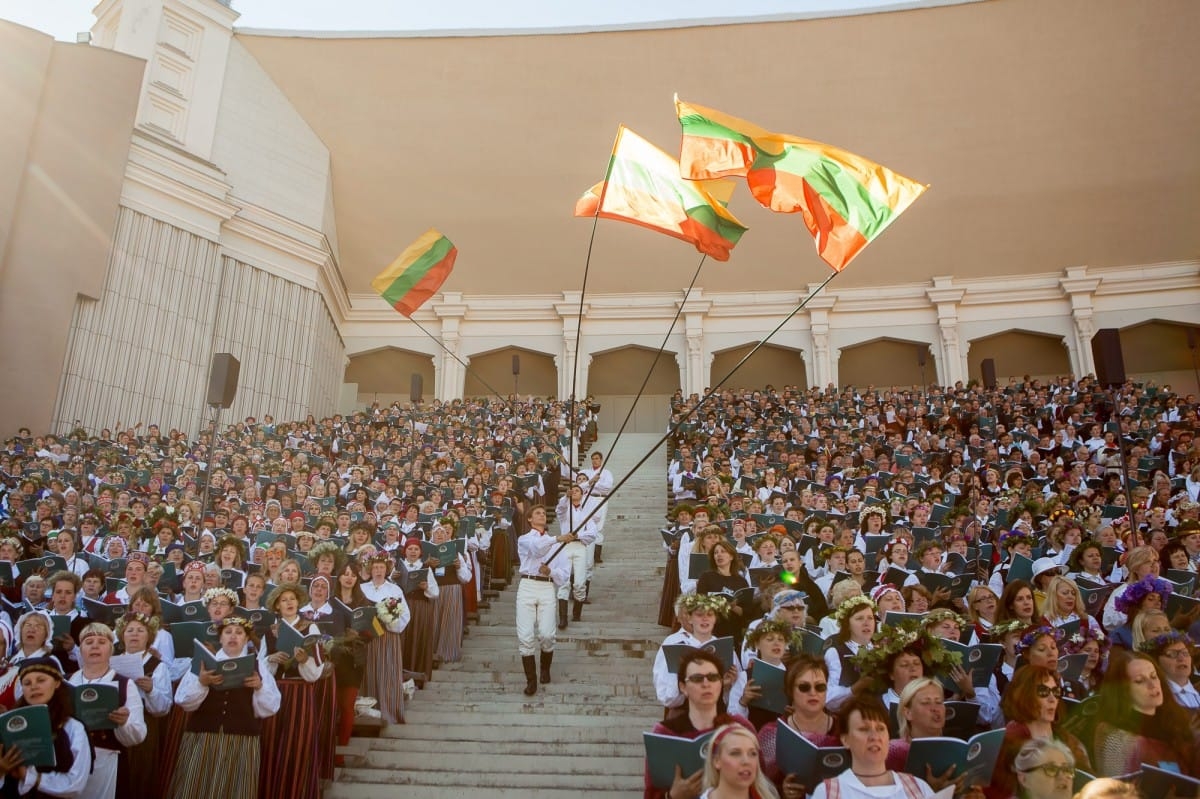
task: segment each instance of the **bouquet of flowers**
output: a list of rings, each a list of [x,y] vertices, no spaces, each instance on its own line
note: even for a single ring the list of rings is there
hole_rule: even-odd
[[[389,625],[398,620],[401,616],[402,600],[395,597],[387,597],[376,603],[376,616],[383,625]]]

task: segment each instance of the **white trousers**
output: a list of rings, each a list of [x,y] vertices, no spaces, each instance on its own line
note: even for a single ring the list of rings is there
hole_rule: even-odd
[[[579,601],[583,601],[586,595],[586,582],[590,575],[588,564],[588,547],[581,542],[574,541],[566,545],[562,553],[570,563],[572,572],[570,583],[564,583],[558,590],[557,595],[558,599],[566,600],[572,596]]]
[[[534,580],[521,577],[516,600],[516,625],[520,656],[533,656],[539,651],[549,652],[554,651],[557,619],[557,607],[555,587],[552,582]]]

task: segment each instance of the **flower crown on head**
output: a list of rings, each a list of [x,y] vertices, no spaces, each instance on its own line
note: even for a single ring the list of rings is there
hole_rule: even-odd
[[[1040,638],[1044,636],[1048,636],[1054,639],[1056,645],[1062,643],[1064,636],[1063,631],[1059,628],[1043,625],[1028,630],[1022,637],[1016,646],[1016,654],[1019,657],[1032,646]]]
[[[1002,641],[1004,637],[1012,633],[1020,631],[1026,628],[1026,623],[1018,619],[1014,619],[996,624],[991,628],[988,634],[992,638],[997,641]]]
[[[1031,532],[1018,529],[1012,529],[1001,532],[998,538],[998,542],[1002,548],[1010,548],[1020,543],[1026,543],[1033,547],[1036,543],[1036,538]]]
[[[948,672],[954,666],[961,664],[962,654],[948,651],[941,640],[933,636],[920,622],[907,620],[897,625],[880,629],[872,638],[870,647],[861,647],[857,653],[851,656],[851,660],[859,668],[862,675],[871,681],[875,690],[882,691],[889,687],[888,672],[895,659],[905,653],[916,655],[921,659],[927,676]]]
[[[1064,650],[1069,654],[1079,654],[1088,641],[1097,641],[1102,653],[1107,649],[1110,643],[1103,632],[1099,628],[1089,624],[1085,626],[1081,626],[1079,630],[1066,639],[1063,643]]]
[[[208,605],[214,598],[222,597],[229,599],[233,606],[237,606],[239,602],[239,598],[237,593],[230,589],[222,587],[214,587],[206,590],[201,598],[204,605]]]
[[[689,614],[698,611],[710,611],[721,617],[727,616],[729,612],[729,599],[723,595],[717,594],[705,594],[691,593],[680,597],[680,607]]]
[[[1139,651],[1149,654],[1155,657],[1161,656],[1169,646],[1180,643],[1185,644],[1190,652],[1194,644],[1188,635],[1180,631],[1173,630],[1143,642],[1139,647]]]
[[[848,598],[839,605],[833,614],[834,618],[840,625],[847,619],[859,610],[863,608],[869,607],[873,613],[878,613],[878,608],[875,602],[868,595],[860,594]]]
[[[1071,508],[1061,507],[1050,512],[1048,519],[1052,524],[1065,517],[1070,519],[1074,519],[1076,514]]]
[[[1160,596],[1164,607],[1172,590],[1171,584],[1165,580],[1148,575],[1142,579],[1129,585],[1115,600],[1115,607],[1117,611],[1128,615],[1132,612],[1135,612],[1148,596],[1152,593],[1156,593]]]
[[[790,646],[797,634],[789,623],[779,619],[765,619],[753,629],[746,633],[746,642],[751,647],[757,647],[758,643],[766,636],[772,634],[781,635],[786,643]]]
[[[963,617],[954,611],[948,608],[939,608],[929,612],[923,620],[923,626],[928,629],[945,621],[949,620],[954,622],[956,626],[961,627],[965,626],[967,622]]]

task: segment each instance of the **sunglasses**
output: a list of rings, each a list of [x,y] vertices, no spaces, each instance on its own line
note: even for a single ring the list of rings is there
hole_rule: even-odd
[[[1039,698],[1046,698],[1052,696],[1056,698],[1061,698],[1062,694],[1062,689],[1058,687],[1051,687],[1044,685],[1038,685],[1036,688],[1036,693]]]
[[[693,674],[686,677],[684,681],[694,684],[701,684],[705,682],[718,682],[722,680],[722,674],[715,672],[710,673],[700,674]]]
[[[800,682],[795,685],[795,690],[805,694],[814,691],[818,693],[825,693],[827,689],[827,683],[816,683]]]
[[[1062,776],[1073,777],[1076,771],[1074,767],[1065,764],[1061,765],[1048,764],[1044,764],[1026,770],[1022,773],[1029,773],[1035,771],[1041,771],[1044,775],[1053,779]]]

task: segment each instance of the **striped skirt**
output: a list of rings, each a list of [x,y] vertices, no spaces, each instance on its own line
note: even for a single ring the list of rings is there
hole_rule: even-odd
[[[435,656],[443,662],[459,662],[461,655],[464,623],[463,600],[463,586],[455,585],[440,585],[440,593],[435,602],[436,624],[436,637]]]
[[[279,712],[263,721],[261,763],[259,773],[260,799],[320,799],[322,779],[331,776],[334,751],[333,721],[335,713],[335,694],[332,677],[324,677],[311,684],[301,679],[281,679],[276,681],[282,697]]]
[[[385,632],[382,636],[372,641],[368,646],[366,663],[361,694],[377,699],[380,712],[384,721],[390,724],[404,723],[403,715],[404,705],[403,682],[403,633]]]
[[[497,526],[493,529],[490,547],[491,578],[506,583],[511,580],[511,566],[513,562],[510,557],[509,547],[510,533]],[[486,584],[483,588],[490,588]]]
[[[240,735],[213,733],[184,732],[180,746],[178,759],[168,795],[172,799],[212,799],[216,797],[234,797],[245,799],[258,796],[259,782],[260,738],[256,735]]]
[[[658,625],[674,629],[679,625],[674,608],[674,604],[680,594],[680,586],[678,564],[678,557],[668,554],[658,616]]]
[[[155,773],[158,781],[159,795],[164,796],[169,795],[169,790],[179,753],[182,739],[187,723],[188,714],[177,705],[173,704],[169,714],[162,720],[159,747],[159,765]],[[177,688],[178,682],[173,685]]]
[[[403,659],[409,670],[423,676],[426,682],[432,679],[436,622],[435,603],[419,591],[406,595],[411,615],[411,619],[404,632]]]

